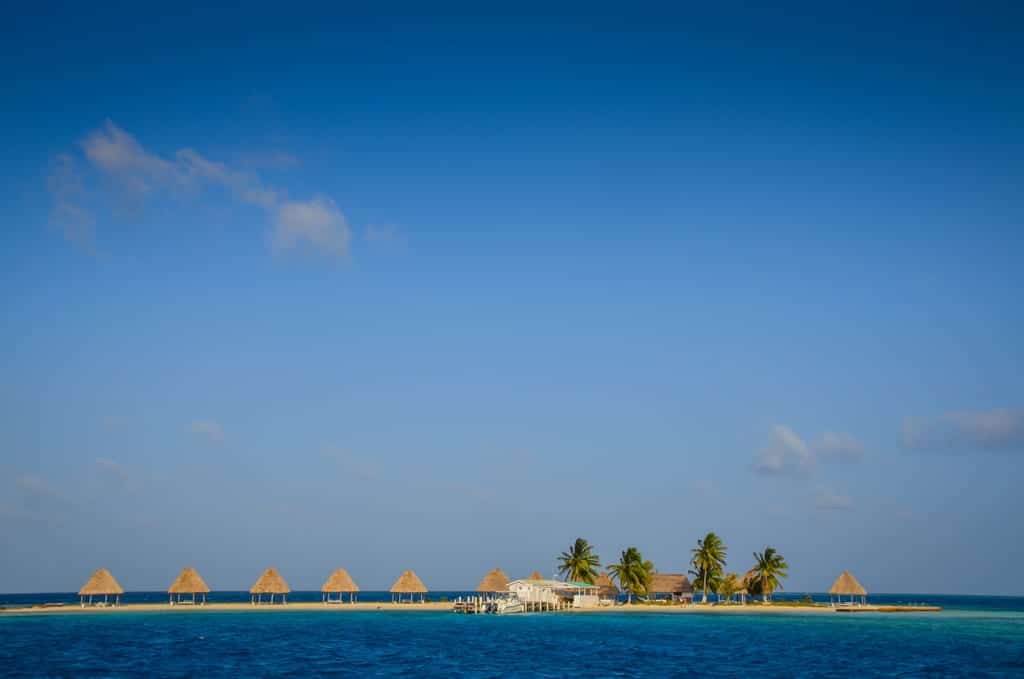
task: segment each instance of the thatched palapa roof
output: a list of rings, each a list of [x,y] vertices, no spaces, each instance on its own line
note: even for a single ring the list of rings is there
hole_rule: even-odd
[[[484,593],[493,592],[505,592],[508,590],[509,578],[501,568],[494,568],[486,574],[479,584],[476,591]]]
[[[845,595],[866,596],[867,592],[864,588],[848,571],[844,570],[840,576],[835,581],[829,591],[829,595]]]
[[[608,574],[602,571],[595,579],[593,584],[599,588],[599,596],[606,597],[615,597],[619,594],[619,590]]]
[[[80,590],[78,594],[82,596],[103,595],[122,595],[124,591],[108,569],[100,568],[95,571],[90,578]]]
[[[322,588],[322,592],[360,592],[359,588],[344,568],[337,568],[330,576],[324,584]]]
[[[535,570],[527,579],[530,580],[541,580],[545,579],[541,574],[540,572]]]
[[[171,585],[168,590],[168,594],[184,594],[209,593],[210,589],[195,569],[191,567],[184,568],[177,578]]]
[[[671,574],[655,573],[651,575],[648,592],[659,594],[666,594],[664,593],[679,595],[693,593],[692,587],[686,575],[680,574]]]
[[[268,567],[254,584],[250,590],[250,594],[286,594],[291,592],[289,586],[275,567]]]
[[[428,591],[424,584],[412,570],[405,570],[395,582],[390,591],[393,593],[403,594],[410,593],[425,593]]]

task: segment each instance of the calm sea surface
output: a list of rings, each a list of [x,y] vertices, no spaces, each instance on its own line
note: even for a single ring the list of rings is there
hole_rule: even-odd
[[[442,612],[372,612],[326,615],[315,611],[215,612],[188,614],[142,613],[0,616],[0,674],[7,676],[111,676],[115,675],[178,676],[360,675],[433,676],[679,676],[693,674],[724,676],[862,676],[867,675],[1024,676],[1024,599],[1005,597],[898,596],[891,600],[928,602],[947,607],[939,614],[722,615],[638,614],[463,616]],[[9,606],[13,597],[0,596]]]

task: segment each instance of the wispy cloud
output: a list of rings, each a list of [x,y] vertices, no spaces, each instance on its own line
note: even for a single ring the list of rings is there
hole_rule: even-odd
[[[95,460],[97,466],[119,478],[123,482],[128,483],[129,479],[129,476],[126,470],[119,464],[110,458],[100,457]]]
[[[817,509],[829,511],[842,511],[852,509],[852,502],[848,495],[840,495],[826,489],[820,489],[815,496],[814,504]]]
[[[1001,408],[988,411],[953,411],[934,417],[918,418],[910,417],[903,419],[902,436],[904,445],[911,449],[932,450],[977,451],[981,450],[998,451],[1024,451],[1024,409]]]
[[[110,179],[130,204],[139,204],[157,194],[175,197],[197,193],[209,188],[223,190],[238,204],[256,207],[264,211],[270,222],[270,242],[275,251],[290,250],[303,243],[331,256],[347,256],[351,236],[348,224],[339,208],[329,197],[315,196],[307,200],[288,198],[282,190],[266,185],[258,175],[209,158],[192,148],[182,148],[165,157],[146,149],[134,136],[108,119],[102,127],[89,133],[80,143],[84,158],[99,175]],[[67,238],[79,243],[92,240],[94,217],[85,206],[85,192],[75,158],[66,153],[58,156],[50,176],[50,189],[54,199],[52,221],[63,229]]]
[[[210,420],[208,421],[194,421],[187,426],[187,431],[194,435],[204,437],[215,442],[221,442],[224,438],[224,433],[222,425],[215,421]]]
[[[382,477],[382,472],[378,465],[371,460],[357,456],[335,446],[328,445],[321,448],[321,456],[326,459],[331,460],[339,464],[345,473],[365,481],[376,481]]]
[[[15,480],[15,486],[29,494],[36,497],[48,499],[59,499],[60,495],[47,481],[38,476],[30,474],[19,475]]]
[[[401,231],[391,225],[383,225],[371,224],[366,227],[363,232],[363,239],[368,242],[381,245],[400,244],[405,244],[405,238]]]
[[[829,458],[850,461],[860,460],[864,454],[864,446],[850,434],[845,433],[825,432],[812,446],[813,452],[822,458]]]
[[[809,443],[791,428],[781,424],[775,424],[772,428],[769,443],[755,457],[754,470],[761,475],[792,476],[806,476],[817,467],[819,461],[835,460],[854,461],[861,459],[864,453],[864,447],[855,437],[846,433],[826,432],[816,441]]]
[[[48,177],[48,187],[53,197],[53,205],[50,216],[50,225],[62,231],[67,241],[84,248],[90,248],[93,240],[94,217],[84,206],[88,196],[77,162],[74,157],[66,153],[60,153],[55,158]]]
[[[344,256],[348,251],[350,236],[350,230],[345,218],[332,199],[318,196],[308,201],[289,201],[278,205],[272,237],[272,245],[275,251],[291,250],[304,241],[329,254]]]
[[[810,449],[803,439],[787,426],[777,424],[772,427],[770,443],[759,453],[755,460],[754,467],[756,472],[765,475],[794,475],[799,476],[806,475],[814,465],[814,459]]]

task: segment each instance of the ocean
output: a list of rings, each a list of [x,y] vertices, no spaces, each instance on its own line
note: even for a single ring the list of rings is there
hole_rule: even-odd
[[[5,676],[400,676],[533,677],[748,676],[1024,676],[1024,599],[1013,597],[962,597],[893,595],[871,597],[872,603],[907,602],[937,604],[946,610],[936,614],[722,614],[626,613],[463,616],[445,612],[360,612],[328,614],[313,611],[221,612],[174,614],[137,612],[0,616],[0,672]]]

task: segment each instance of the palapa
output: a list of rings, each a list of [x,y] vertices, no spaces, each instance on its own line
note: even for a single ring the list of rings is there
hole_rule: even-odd
[[[593,584],[598,587],[598,593],[600,598],[607,599],[616,599],[620,593],[618,588],[607,573],[601,572],[596,577]]]
[[[102,595],[104,598],[102,605],[107,605],[109,596],[115,596],[115,601],[114,605],[120,605],[120,598],[124,591],[107,568],[101,568],[96,570],[79,591],[80,599],[80,603],[83,607],[86,605],[85,596],[89,597],[88,605],[93,605],[93,597]]]
[[[501,568],[494,568],[486,574],[478,585],[477,592],[484,593],[495,593],[508,591],[509,578]]]
[[[262,597],[265,593],[270,595],[270,604],[274,604],[274,596],[280,593],[282,605],[287,603],[286,596],[291,590],[276,568],[268,567],[254,584],[250,590],[252,597],[252,604],[263,604]]]
[[[849,596],[852,604],[855,596],[861,597],[862,603],[866,602],[867,591],[848,570],[844,570],[835,581],[829,591],[830,597],[836,596],[840,602],[844,595]]]
[[[360,591],[358,586],[344,568],[338,567],[329,577],[325,582],[322,588],[322,598],[324,603],[341,603],[343,593],[349,593],[349,603],[354,603],[356,594]],[[338,597],[336,600],[331,598],[331,593],[337,593]]]
[[[169,597],[171,605],[177,604],[196,604],[197,594],[202,594],[202,604],[205,605],[206,601],[206,594],[210,592],[210,589],[194,567],[188,567],[183,569],[177,578],[171,585],[168,590]],[[190,593],[192,596],[191,600],[181,598]],[[177,601],[174,600],[177,595]]]
[[[390,590],[392,594],[392,601],[402,602],[402,594],[408,594],[410,603],[414,601],[415,595],[419,594],[421,603],[425,601],[425,595],[428,590],[424,584],[416,574],[411,570],[405,570],[395,582]]]

